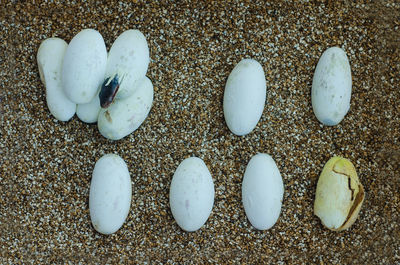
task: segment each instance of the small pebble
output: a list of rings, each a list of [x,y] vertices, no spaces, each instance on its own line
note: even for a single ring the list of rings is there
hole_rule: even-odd
[[[201,228],[207,220],[211,213],[214,202],[214,186],[212,177],[205,163],[199,158],[193,156],[182,161],[176,170],[173,176],[170,188],[170,193],[169,200],[172,213],[178,225],[184,230],[190,232],[195,231]]]
[[[266,154],[260,153],[252,157],[246,168],[242,184],[242,200],[247,217],[252,225],[259,230],[265,230],[271,228],[277,221],[281,211],[284,189],[282,178],[275,162],[272,157]]]
[[[339,124],[350,109],[350,102],[352,86],[352,81],[350,65],[345,52],[341,48],[333,47],[325,51],[320,58],[315,71],[312,84],[312,94],[311,92],[313,110],[318,120],[324,125],[333,126]]]
[[[129,212],[132,194],[131,180],[127,166],[123,159],[114,154],[107,154],[100,158],[96,163],[94,168],[90,187],[89,204],[90,215],[93,226],[99,233],[106,234],[111,234],[116,232],[123,224]]]
[[[223,109],[225,118],[227,125],[232,132],[233,133],[240,136],[248,134],[254,129],[261,117],[264,108],[266,97],[266,82],[264,72],[262,66],[256,61],[252,59],[244,59],[237,64],[229,75],[225,88],[223,103]]]

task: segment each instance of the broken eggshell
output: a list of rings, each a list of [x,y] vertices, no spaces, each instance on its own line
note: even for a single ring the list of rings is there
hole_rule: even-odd
[[[365,197],[365,190],[360,182],[353,164],[347,159],[340,157],[333,157],[326,163],[320,176],[317,185],[314,207],[314,213],[320,218],[323,225],[329,229],[335,231],[341,231],[350,227],[356,220]]]

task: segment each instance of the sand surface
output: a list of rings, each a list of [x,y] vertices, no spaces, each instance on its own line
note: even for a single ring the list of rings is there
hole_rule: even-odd
[[[70,0],[66,4],[5,1],[0,10],[0,202],[0,264],[34,263],[51,264],[67,263],[76,264],[176,263],[324,264],[400,264],[400,34],[400,3],[395,1],[362,1],[338,3],[334,1],[293,1],[267,3],[255,1],[212,1],[137,3],[118,3],[106,5],[92,0],[79,5]],[[95,124],[89,125],[81,122],[76,116],[68,122],[60,122],[52,117],[46,104],[45,89],[40,79],[35,55],[41,42],[48,37],[60,37],[68,42],[83,28],[94,28],[103,35],[108,49],[119,34],[128,29],[140,29],[149,43],[151,61],[147,75],[152,80],[155,90],[153,107],[148,117],[138,130],[120,141],[110,141],[101,136]],[[317,180],[325,163],[336,154],[350,159],[356,168],[367,195],[358,219],[349,230],[339,233],[326,230],[312,211]],[[117,153],[127,162],[133,185],[131,210],[123,227],[110,237],[95,232],[90,222],[88,202],[91,175],[95,162],[105,153]],[[193,233],[183,232],[173,219],[169,205],[169,186],[174,172],[180,162],[189,156],[197,156],[203,159],[211,172],[215,186],[215,202],[211,216],[201,230]],[[253,58],[260,62],[265,72],[267,84],[267,99],[262,118],[252,133],[243,137],[234,136],[225,125],[222,106],[225,83],[231,70],[242,58]],[[352,69],[353,87],[350,111],[339,125],[332,127],[322,126],[313,114],[310,95],[314,69],[323,51],[332,46],[342,47],[348,55]],[[248,223],[241,201],[241,183],[247,162],[258,152],[268,153],[275,159],[284,181],[285,191],[281,215],[275,226],[267,231],[257,231]]]

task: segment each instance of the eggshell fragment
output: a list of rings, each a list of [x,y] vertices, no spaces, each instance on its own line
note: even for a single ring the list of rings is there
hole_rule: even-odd
[[[257,124],[262,114],[264,108],[266,97],[266,82],[264,72],[262,66],[256,61],[252,59],[244,59],[237,64],[229,76],[225,88],[223,106],[224,114],[227,125],[232,132],[237,135],[245,135],[251,132]]]
[[[146,76],[133,84],[134,88],[134,92],[130,97],[122,99],[115,99],[113,103],[106,109],[101,109],[98,119],[98,127],[101,134],[105,137],[112,140],[118,140],[130,134],[138,128],[146,118],[151,108],[153,100],[153,86],[150,80]]]
[[[91,29],[85,29],[78,33],[71,41],[67,48],[64,59],[62,69],[62,83],[65,93],[70,100],[78,104],[88,103],[92,100],[104,79],[107,60],[107,53],[104,41],[101,35],[98,31]]]
[[[89,202],[90,215],[93,226],[97,231],[103,234],[111,234],[116,232],[123,224],[129,212],[132,194],[131,181],[127,166],[122,158],[114,154],[107,154],[100,158],[96,163],[94,168],[90,187]]]
[[[260,153],[252,157],[246,168],[242,184],[242,200],[247,217],[252,225],[257,229],[262,230],[271,228],[276,222],[279,217],[283,198],[284,188],[282,179],[279,170],[271,156],[261,153]]]
[[[172,213],[178,225],[184,230],[189,232],[199,230],[207,220],[212,210],[214,199],[214,184],[210,173],[204,162],[200,158],[194,157],[190,157],[181,162],[173,176],[170,188],[170,195],[169,200]]]
[[[116,73],[121,77],[122,81],[116,98],[122,99],[130,96],[134,91],[134,82],[145,77],[148,67],[150,61],[148,44],[144,35],[138,30],[127,30],[118,37],[113,44],[109,52],[105,76],[107,78],[112,76]]]
[[[319,178],[316,191],[314,207],[314,213],[320,218],[323,225],[329,229],[335,231],[341,231],[350,227],[356,220],[364,200],[365,196],[365,191],[358,177],[353,164],[347,159],[340,157],[332,157],[325,165]]]
[[[312,94],[311,92],[313,110],[317,118],[322,124],[330,126],[336,125],[342,121],[344,117],[350,109],[350,104],[352,85],[351,71],[349,62],[345,52],[341,48],[333,47],[326,50],[322,55],[315,70],[312,85]]]
[[[76,104],[67,98],[62,88],[61,73],[63,58],[68,45],[65,41],[59,38],[50,38],[43,41],[38,49],[37,60],[39,70],[40,78],[46,89],[46,99],[47,105],[52,115],[57,119],[61,121],[67,121],[74,116],[76,109]]]

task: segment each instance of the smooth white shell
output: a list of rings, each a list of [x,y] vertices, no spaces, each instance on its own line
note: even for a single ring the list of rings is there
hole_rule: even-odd
[[[169,200],[172,213],[177,223],[183,230],[191,232],[200,229],[207,220],[212,210],[214,202],[214,184],[210,173],[204,162],[200,158],[194,157],[190,157],[181,162],[173,176],[170,188],[170,193]]]
[[[112,140],[118,140],[128,135],[138,128],[146,118],[151,108],[153,99],[153,86],[150,80],[146,76],[140,80],[136,81],[134,85],[135,89],[133,94],[129,97],[124,99],[114,99],[114,101],[107,109],[101,109],[98,119],[98,127],[101,134],[105,137]]]
[[[72,118],[76,110],[76,104],[68,99],[64,93],[61,81],[61,72],[64,55],[67,48],[67,44],[64,40],[57,38],[50,38],[43,41],[38,49],[37,60],[41,82],[45,85],[46,91],[46,99],[48,107],[52,115],[57,119],[61,121],[66,121]]]
[[[123,224],[129,212],[131,201],[132,191],[130,175],[126,164],[122,158],[114,154],[106,154],[97,161],[93,171],[90,188],[89,203],[90,215],[93,226],[97,231],[103,234],[111,234],[117,231]]]
[[[242,200],[247,217],[252,225],[257,229],[262,230],[271,228],[276,222],[279,217],[283,198],[284,188],[282,179],[279,170],[271,156],[261,153],[260,153],[252,157],[246,168],[242,184]]]
[[[325,125],[332,126],[336,125],[341,122],[344,117],[347,113],[350,107],[350,102],[352,86],[351,70],[349,62],[345,52],[341,48],[333,47],[326,50],[322,55],[315,70],[312,85],[312,102],[313,110],[318,120]]]
[[[78,33],[71,41],[66,51],[63,63],[62,74],[62,83],[65,93],[70,100],[78,104],[88,103],[92,100],[105,78],[105,74],[107,59],[107,53],[104,41],[100,33],[92,29],[85,29]]]
[[[238,63],[229,75],[225,88],[223,104],[224,115],[227,125],[232,132],[237,135],[244,135],[250,133],[256,126],[262,114],[264,108],[266,97],[266,82],[264,72],[262,66],[256,61],[252,59],[244,59]]]
[[[138,30],[127,30],[120,35],[115,41],[110,49],[108,57],[105,78],[110,77],[117,73],[118,73],[119,77],[123,79],[120,85],[116,98],[125,98],[131,95],[134,90],[134,82],[145,77],[148,67],[150,59],[149,58],[149,49],[144,35]]]
[[[87,123],[93,123],[97,122],[100,110],[101,109],[99,95],[99,90],[94,97],[89,103],[82,104],[78,104],[77,107],[76,113],[79,119],[84,122]]]

